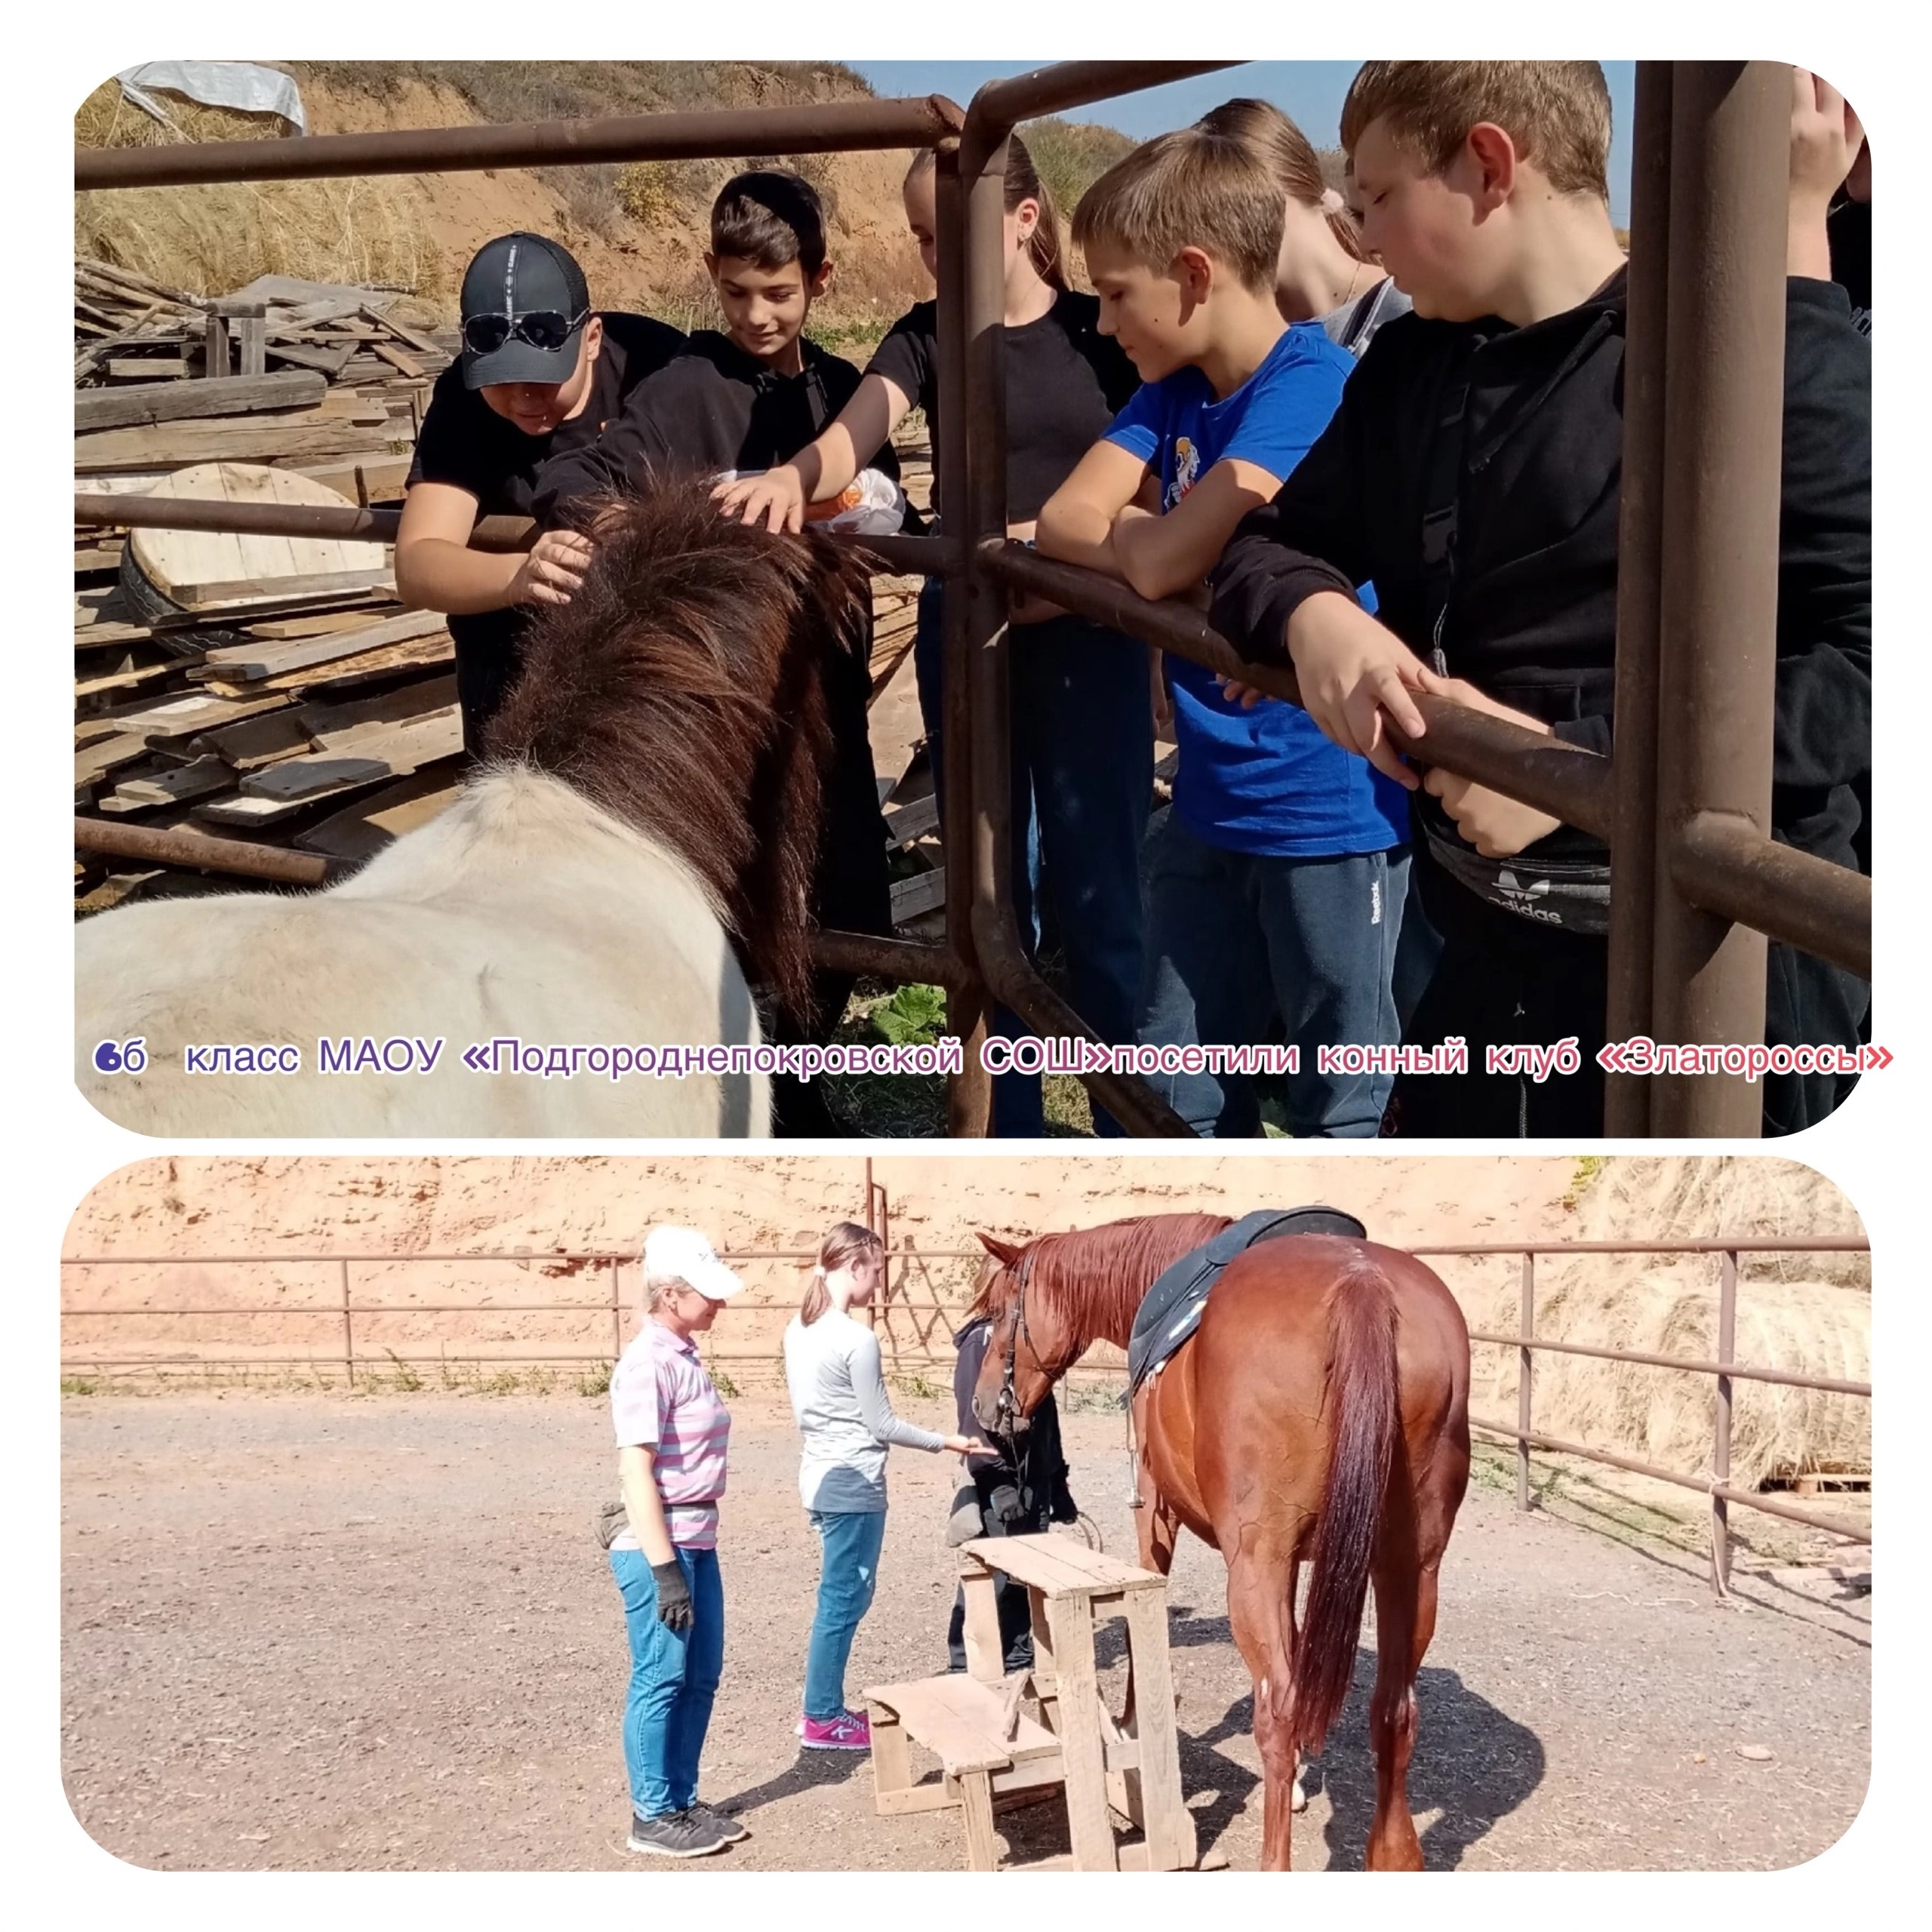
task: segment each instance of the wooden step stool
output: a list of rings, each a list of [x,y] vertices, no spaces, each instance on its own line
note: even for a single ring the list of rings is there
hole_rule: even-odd
[[[1044,1861],[1079,1870],[1189,1869],[1197,1862],[1194,1823],[1183,1802],[1164,1605],[1165,1580],[1060,1536],[1037,1535],[971,1541],[962,1550],[967,1673],[869,1689],[877,1808],[884,1815],[957,1806],[964,1817],[968,1869],[997,1869],[992,1802],[997,1795],[1063,1789],[1072,1849],[1069,1860]],[[1125,1734],[1113,1723],[1098,1690],[1094,1639],[1098,1625],[1112,1617],[1124,1617],[1135,1687],[1136,1725]],[[1031,1608],[1035,1663],[1031,1672],[1004,1675],[993,1575],[997,1569],[1026,1588]],[[908,1739],[935,1751],[942,1764],[937,1783],[913,1783]],[[1112,1812],[1143,1831],[1141,1844],[1116,1845]],[[1037,1722],[1020,1709],[1029,1694],[1039,1711]]]

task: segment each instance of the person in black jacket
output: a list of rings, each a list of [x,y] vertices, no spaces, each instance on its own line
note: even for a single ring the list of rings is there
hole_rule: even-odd
[[[534,513],[547,528],[568,526],[574,501],[657,479],[767,469],[786,462],[813,441],[851,398],[861,378],[856,367],[807,339],[802,333],[812,303],[831,281],[821,203],[811,185],[795,173],[767,169],[741,174],[727,183],[714,202],[707,263],[728,328],[695,332],[682,353],[638,386],[598,442],[563,452],[539,476]],[[886,842],[867,725],[870,683],[869,622],[863,648],[844,654],[823,666],[835,743],[812,906],[821,926],[886,935],[891,929]],[[793,1137],[845,1133],[814,1083],[782,1075],[774,1078],[775,1131]],[[820,974],[811,1014],[777,1013],[770,1033],[781,1044],[824,1039],[840,1020],[855,981],[848,975]],[[873,466],[897,478],[897,459],[888,446],[874,458]]]
[[[968,1484],[954,1500],[955,1520],[971,1535],[999,1536],[1044,1533],[1054,1523],[1075,1523],[1080,1514],[1069,1487],[1055,1399],[1050,1392],[1029,1417],[1029,1427],[1017,1438],[1017,1461],[1011,1443],[999,1443],[996,1454],[968,1459]],[[982,1369],[992,1325],[989,1318],[982,1314],[970,1318],[953,1337],[958,1350],[953,1386],[961,1435],[977,1437],[984,1432],[973,1411],[974,1391]],[[1005,1670],[1010,1672],[1032,1667],[1033,1652],[1028,1592],[1002,1573],[994,1573]],[[957,1592],[947,1632],[950,1670],[962,1672],[967,1667],[964,1635],[964,1589]]]
[[[1441,695],[1602,753],[1611,749],[1626,270],[1607,211],[1608,95],[1594,63],[1371,63],[1352,82],[1342,123],[1367,238],[1416,307],[1377,334],[1328,429],[1272,501],[1243,521],[1214,575],[1213,623],[1251,660],[1294,664],[1306,706],[1329,735],[1411,788],[1423,899],[1445,950],[1407,1033],[1420,1044],[1463,1035],[1469,1073],[1399,1079],[1384,1131],[1443,1135],[1600,1133],[1610,867],[1601,843],[1487,788],[1433,769],[1419,781],[1384,735],[1383,721],[1421,737],[1412,691]],[[1772,830],[1794,848],[1854,868],[1870,752],[1870,356],[1840,288],[1802,275],[1788,281]],[[1856,1044],[1869,1005],[1867,984],[1789,947],[1770,947],[1766,1041]],[[1765,1131],[1792,1132],[1832,1111],[1851,1084],[1844,1076],[1789,1075],[1764,1081]],[[1793,256],[1845,168],[1794,126]],[[1488,1044],[1552,1044],[1575,1036],[1581,1070],[1542,1082],[1483,1071]],[[1352,586],[1375,583],[1380,617],[1362,612]]]

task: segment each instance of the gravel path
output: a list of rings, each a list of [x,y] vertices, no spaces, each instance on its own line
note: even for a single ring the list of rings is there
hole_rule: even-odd
[[[64,1418],[63,1699],[65,1785],[80,1822],[115,1856],[157,1869],[598,1869],[629,1864],[617,1720],[627,1664],[619,1604],[589,1524],[614,1467],[601,1399],[423,1395],[360,1398],[245,1395],[69,1399]],[[1869,1597],[1847,1598],[1822,1574],[1780,1570],[1747,1580],[1732,1605],[1715,1604],[1693,1559],[1618,1545],[1475,1487],[1451,1545],[1437,1636],[1420,1685],[1422,1726],[1410,1790],[1432,1869],[1779,1868],[1813,1857],[1844,1832],[1864,1797],[1869,1761]],[[724,1857],[678,1869],[959,1867],[960,1835],[947,1814],[878,1819],[864,1759],[798,1752],[792,1732],[817,1553],[796,1500],[793,1430],[769,1398],[746,1397],[737,1411],[723,1555],[729,1614],[727,1670],[705,1758],[705,1795],[743,1811],[755,1835]],[[1245,1675],[1228,1636],[1219,1558],[1185,1540],[1169,1598],[1186,1788],[1208,1844],[1244,1869],[1258,1858],[1260,1792]],[[878,1603],[858,1636],[850,1689],[942,1669],[952,1571],[940,1535],[954,1465],[900,1451]],[[1359,1867],[1374,1785],[1364,1724],[1371,1653],[1364,1650],[1353,1695],[1296,1832],[1297,1868]],[[1114,1552],[1132,1552],[1118,1418],[1084,1413],[1065,1418],[1075,1491]],[[1001,1818],[1016,1857],[1066,1849],[1051,1806]],[[902,1401],[906,1414],[937,1423],[937,1403]]]

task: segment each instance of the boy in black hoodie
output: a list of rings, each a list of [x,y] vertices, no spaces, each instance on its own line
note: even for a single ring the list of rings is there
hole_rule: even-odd
[[[861,372],[803,336],[811,306],[832,279],[820,198],[808,182],[791,172],[767,169],[738,174],[721,190],[711,212],[712,248],[705,257],[729,331],[694,332],[686,349],[638,386],[597,444],[565,452],[539,475],[534,515],[548,528],[566,521],[571,500],[672,476],[702,477],[776,467],[811,444],[851,398]],[[891,931],[886,841],[867,728],[870,681],[868,656],[856,651],[823,666],[835,743],[812,905],[823,927],[881,934]],[[792,1137],[844,1132],[813,1083],[781,1075],[774,1078],[775,1132]],[[818,974],[814,1014],[777,1014],[771,1032],[781,1043],[824,1038],[841,1017],[854,982],[848,976]],[[897,463],[888,445],[872,466],[897,478]]]
[[[1420,780],[1393,752],[1383,723],[1421,736],[1411,691],[1439,694],[1603,753],[1611,748],[1626,267],[1607,211],[1608,96],[1593,63],[1371,63],[1352,82],[1341,124],[1368,241],[1416,308],[1377,334],[1329,428],[1272,502],[1244,521],[1213,577],[1214,626],[1256,662],[1293,663],[1307,709],[1329,735],[1411,788],[1423,898],[1446,949],[1407,1032],[1419,1044],[1464,1035],[1469,1073],[1399,1080],[1384,1131],[1455,1136],[1600,1134],[1607,956],[1608,855],[1601,842],[1486,788],[1432,769]],[[1869,753],[1869,355],[1841,288],[1795,275],[1788,287],[1773,830],[1794,848],[1853,867]],[[1866,983],[1787,946],[1770,948],[1767,1042],[1856,1044],[1869,1004]],[[1765,1131],[1792,1132],[1832,1111],[1851,1084],[1842,1076],[1791,1075],[1765,1081]],[[1483,1071],[1489,1044],[1552,1043],[1574,1035],[1582,1070],[1543,1083]],[[1794,138],[1793,248],[1823,219],[1832,162]],[[1364,614],[1352,586],[1374,580],[1380,615]]]

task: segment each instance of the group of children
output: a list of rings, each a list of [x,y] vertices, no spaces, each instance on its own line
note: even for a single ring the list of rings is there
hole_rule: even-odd
[[[1093,294],[1068,287],[1057,211],[1019,137],[1010,140],[1004,191],[1008,534],[1155,598],[1192,598],[1251,661],[1294,666],[1300,708],[1154,654],[1116,632],[1028,598],[1011,607],[1016,891],[1024,931],[1055,925],[1072,1005],[1112,1044],[1295,1044],[1286,1124],[1295,1135],[1595,1134],[1601,1129],[1610,861],[1601,842],[1481,786],[1404,761],[1386,733],[1423,737],[1413,694],[1439,695],[1601,752],[1611,748],[1626,267],[1608,211],[1609,94],[1593,63],[1395,62],[1364,66],[1349,88],[1341,127],[1358,213],[1324,184],[1311,144],[1276,109],[1241,100],[1134,150],[1083,196],[1072,223]],[[935,304],[915,304],[860,372],[801,334],[831,272],[818,197],[800,177],[771,169],[738,176],[718,197],[707,260],[728,327],[685,338],[641,317],[592,313],[580,271],[554,242],[518,235],[487,246],[464,280],[464,349],[426,416],[397,554],[404,594],[452,615],[466,732],[475,743],[511,672],[525,611],[569,594],[589,555],[571,502],[654,474],[714,477],[721,513],[792,531],[868,467],[891,468],[891,432],[916,406],[941,442]],[[1794,78],[1773,829],[1780,840],[1841,864],[1869,863],[1869,344],[1830,272],[1826,215],[1860,154],[1857,122],[1832,91],[1801,71]],[[865,666],[835,666],[840,743],[816,909],[824,924],[885,929],[884,844],[865,725]],[[1866,985],[1789,947],[1771,948],[1767,1043],[1854,1045],[1866,1029]],[[1204,1134],[1259,1133],[1258,1096],[1242,1075],[1174,1075],[1166,1097]],[[1327,1071],[1319,1048],[1466,1041],[1463,1075]],[[1793,1131],[1838,1104],[1842,1076],[1792,1074],[1765,1082],[1767,1130]],[[943,584],[921,598],[916,666],[935,774],[945,757],[938,680]],[[1484,1048],[1575,1038],[1579,1070],[1544,1079],[1486,1071]],[[525,558],[489,557],[463,547],[475,516],[534,512],[545,532]],[[906,214],[928,270],[935,269],[934,165],[923,154],[905,180]],[[1016,1074],[995,1082],[995,1131],[1039,1131],[1038,1084]],[[1179,748],[1171,810],[1149,839],[1156,726]],[[780,1131],[823,1131],[806,1093],[780,1098]],[[845,989],[830,984],[815,1015],[780,1016],[781,1029],[835,1021]]]

